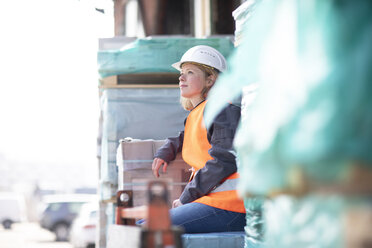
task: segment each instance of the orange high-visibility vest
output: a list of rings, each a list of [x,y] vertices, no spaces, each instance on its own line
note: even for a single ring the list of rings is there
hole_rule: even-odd
[[[191,166],[195,172],[193,174],[197,173],[199,169],[203,168],[208,160],[214,159],[209,155],[208,150],[212,147],[207,138],[207,131],[205,126],[203,117],[206,101],[204,101],[191,111],[186,121],[184,134],[184,138],[182,150],[182,156],[185,162]],[[236,189],[237,181],[239,177],[239,173],[233,173],[233,174],[224,179],[222,184],[217,187],[210,193],[194,201],[195,202],[202,203],[214,207],[235,212],[245,213],[245,210],[243,200],[239,198]]]

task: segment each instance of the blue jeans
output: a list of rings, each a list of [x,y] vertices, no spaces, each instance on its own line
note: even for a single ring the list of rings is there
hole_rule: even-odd
[[[245,214],[220,209],[209,206],[204,204],[198,203],[189,203],[170,210],[170,217],[173,225],[183,226],[185,233],[200,233],[244,231],[244,226],[246,225]]]

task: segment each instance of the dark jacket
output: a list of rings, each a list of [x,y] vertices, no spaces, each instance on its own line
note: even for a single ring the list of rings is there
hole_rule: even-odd
[[[235,133],[237,127],[240,119],[240,107],[230,104],[218,114],[211,125],[207,130],[207,136],[208,140],[211,145],[211,149],[208,152],[213,159],[207,161],[206,165],[196,173],[194,177],[186,186],[180,197],[181,203],[185,204],[193,201],[207,194],[220,184],[222,180],[237,171],[235,152],[233,150],[232,146]],[[184,133],[182,130],[177,137],[168,138],[165,143],[156,153],[154,157],[160,158],[169,163],[170,161],[174,160],[178,152],[182,151]]]

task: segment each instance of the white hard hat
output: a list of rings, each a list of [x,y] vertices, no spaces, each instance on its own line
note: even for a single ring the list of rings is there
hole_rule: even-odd
[[[209,46],[203,45],[199,45],[191,48],[185,52],[180,61],[173,64],[172,65],[174,68],[180,71],[181,69],[182,64],[186,62],[193,62],[209,66],[214,68],[221,72],[225,71],[227,66],[226,65],[226,61],[224,57],[220,52],[213,48]]]

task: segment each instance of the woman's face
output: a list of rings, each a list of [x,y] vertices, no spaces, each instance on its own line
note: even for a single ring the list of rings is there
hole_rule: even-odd
[[[179,79],[179,83],[180,91],[182,97],[187,98],[191,100],[194,106],[196,106],[199,102],[203,100],[202,92],[203,90],[206,86],[207,85],[207,81],[205,73],[195,65],[188,63],[186,63],[182,65],[181,72]]]

